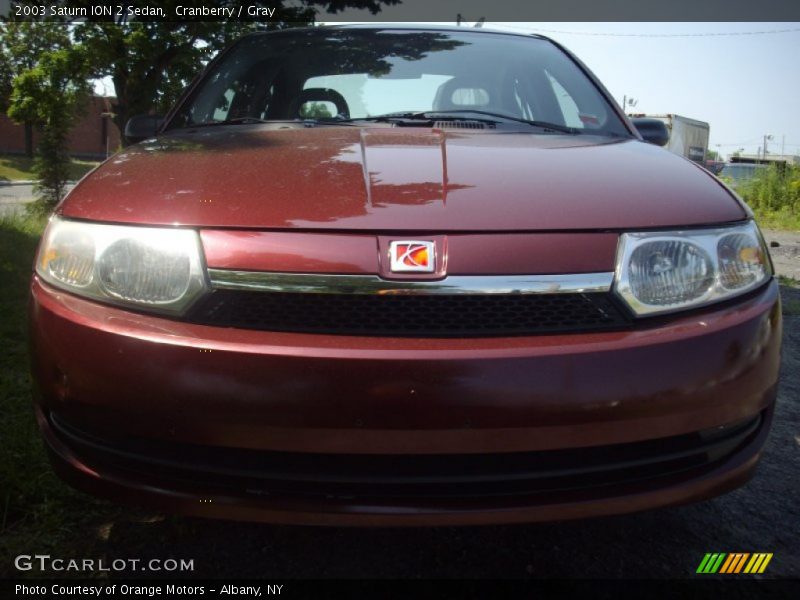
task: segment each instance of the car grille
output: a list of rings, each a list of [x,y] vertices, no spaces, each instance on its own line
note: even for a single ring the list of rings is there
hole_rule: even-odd
[[[218,290],[192,310],[188,320],[198,323],[216,326],[273,331],[376,336],[445,337],[508,336],[548,333],[604,330],[625,327],[630,322],[606,293],[448,295],[390,295],[293,293],[229,290]]]
[[[698,472],[710,468],[738,450],[757,435],[765,421],[761,415],[749,420],[694,433],[645,441],[583,448],[513,453],[431,455],[375,455],[296,453],[202,446],[140,438],[108,438],[108,433],[87,433],[52,413],[49,418],[55,432],[89,465],[106,465],[149,477],[202,485],[207,488],[241,494],[365,498],[466,498],[545,494],[548,501],[556,501],[558,494],[593,489],[600,493],[608,486],[640,484],[651,486],[660,478]]]

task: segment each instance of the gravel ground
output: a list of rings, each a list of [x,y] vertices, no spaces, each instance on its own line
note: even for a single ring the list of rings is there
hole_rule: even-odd
[[[624,516],[561,523],[494,527],[406,529],[355,529],[272,526],[173,517],[147,522],[120,519],[108,532],[107,559],[134,557],[165,557],[194,558],[196,577],[313,578],[520,578],[531,577],[668,578],[692,577],[705,552],[774,552],[774,557],[764,577],[800,577],[800,306],[800,289],[782,288],[783,298],[794,314],[785,316],[782,381],[776,417],[757,476],[743,488],[703,503]]]
[[[764,236],[767,242],[770,246],[770,252],[775,268],[777,274],[800,281],[800,232],[791,232],[763,230]]]

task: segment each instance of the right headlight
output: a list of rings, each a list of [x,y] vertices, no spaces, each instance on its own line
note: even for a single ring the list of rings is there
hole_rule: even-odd
[[[94,300],[147,311],[176,315],[183,314],[195,300],[207,290],[201,246],[198,234],[195,230],[177,228],[128,226],[68,220],[53,216],[45,231],[36,261],[36,272],[47,283],[75,294]]]
[[[740,295],[754,289],[771,277],[772,272],[767,250],[762,237],[753,220],[741,225],[711,229],[662,232],[625,233],[621,236],[618,253],[614,290],[635,313],[641,316],[672,312],[706,305]]]

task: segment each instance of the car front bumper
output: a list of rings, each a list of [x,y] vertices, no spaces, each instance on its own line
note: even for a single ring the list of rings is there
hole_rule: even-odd
[[[621,513],[705,499],[739,486],[752,476],[772,418],[780,360],[781,320],[777,285],[774,281],[737,302],[665,320],[651,321],[628,331],[501,338],[439,339],[387,338],[263,332],[203,326],[134,313],[84,300],[50,287],[34,278],[31,290],[31,334],[37,417],[57,472],[77,488],[113,499],[185,514],[287,523],[338,525],[441,525],[539,521]]]

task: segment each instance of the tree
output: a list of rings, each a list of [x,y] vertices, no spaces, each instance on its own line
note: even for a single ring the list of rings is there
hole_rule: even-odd
[[[238,7],[239,5],[258,4],[277,9],[272,19],[267,23],[227,20],[213,22],[193,21],[184,22],[132,21],[124,13],[120,16],[89,17],[85,22],[75,24],[74,33],[75,41],[80,43],[94,65],[93,77],[111,77],[115,87],[116,99],[113,106],[114,122],[122,132],[127,121],[133,115],[151,113],[164,114],[213,56],[243,34],[254,30],[283,28],[308,25],[314,21],[317,6],[325,6],[330,12],[337,12],[349,7],[366,9],[375,14],[383,5],[396,4],[401,0],[302,0],[298,7],[284,7],[285,0],[277,0],[270,2],[248,2],[218,0],[203,3],[204,6]],[[159,4],[168,15],[174,14],[175,6],[187,4],[184,0],[167,0]],[[90,6],[91,2],[70,2],[71,6]]]
[[[227,46],[236,38],[249,31],[306,25],[314,21],[317,7],[322,6],[334,13],[350,7],[377,13],[383,5],[396,4],[401,0],[299,0],[299,6],[286,7],[283,0],[246,2],[242,0],[208,0],[202,3],[207,7],[234,7],[257,4],[276,10],[268,23],[227,20],[213,22],[197,21],[169,22],[132,20],[124,9],[119,15],[93,16],[92,0],[67,0],[63,5],[69,8],[85,8],[89,17],[80,20],[65,18],[61,23],[32,21],[5,22],[0,40],[0,108],[7,104],[9,116],[26,124],[26,132],[37,126],[43,130],[35,167],[40,180],[38,187],[40,209],[51,207],[62,198],[67,177],[67,135],[90,89],[89,79],[110,76],[115,86],[116,99],[113,103],[113,120],[122,132],[130,116],[141,113],[166,112],[214,54]],[[177,6],[186,4],[181,0],[166,0],[159,5],[167,15],[175,15]]]
[[[237,23],[182,23],[136,22],[128,23],[96,22],[76,25],[74,35],[95,64],[94,77],[110,76],[114,84],[116,99],[113,103],[114,121],[121,132],[131,115],[154,112],[164,114],[214,53],[249,26]]]
[[[2,45],[0,45],[0,113],[6,113],[8,106],[8,102],[11,94],[13,78],[12,67],[9,59],[2,49]],[[0,24],[0,30],[2,30],[3,24]]]
[[[14,78],[35,67],[43,53],[64,48],[70,44],[69,36],[66,26],[55,22],[21,21],[15,22],[0,23],[0,82],[0,112],[6,113],[8,111]],[[27,120],[23,122],[25,133],[25,152],[28,157],[33,157],[33,136],[34,122]]]
[[[88,81],[89,66],[84,53],[78,48],[70,47],[44,52],[40,55],[35,66],[15,77],[10,98],[8,113],[11,118],[19,122],[33,123],[41,131],[41,135],[34,164],[34,170],[38,179],[34,189],[38,199],[29,206],[33,212],[44,214],[48,212],[63,198],[69,175],[68,169],[70,158],[67,151],[67,137],[90,93]]]

